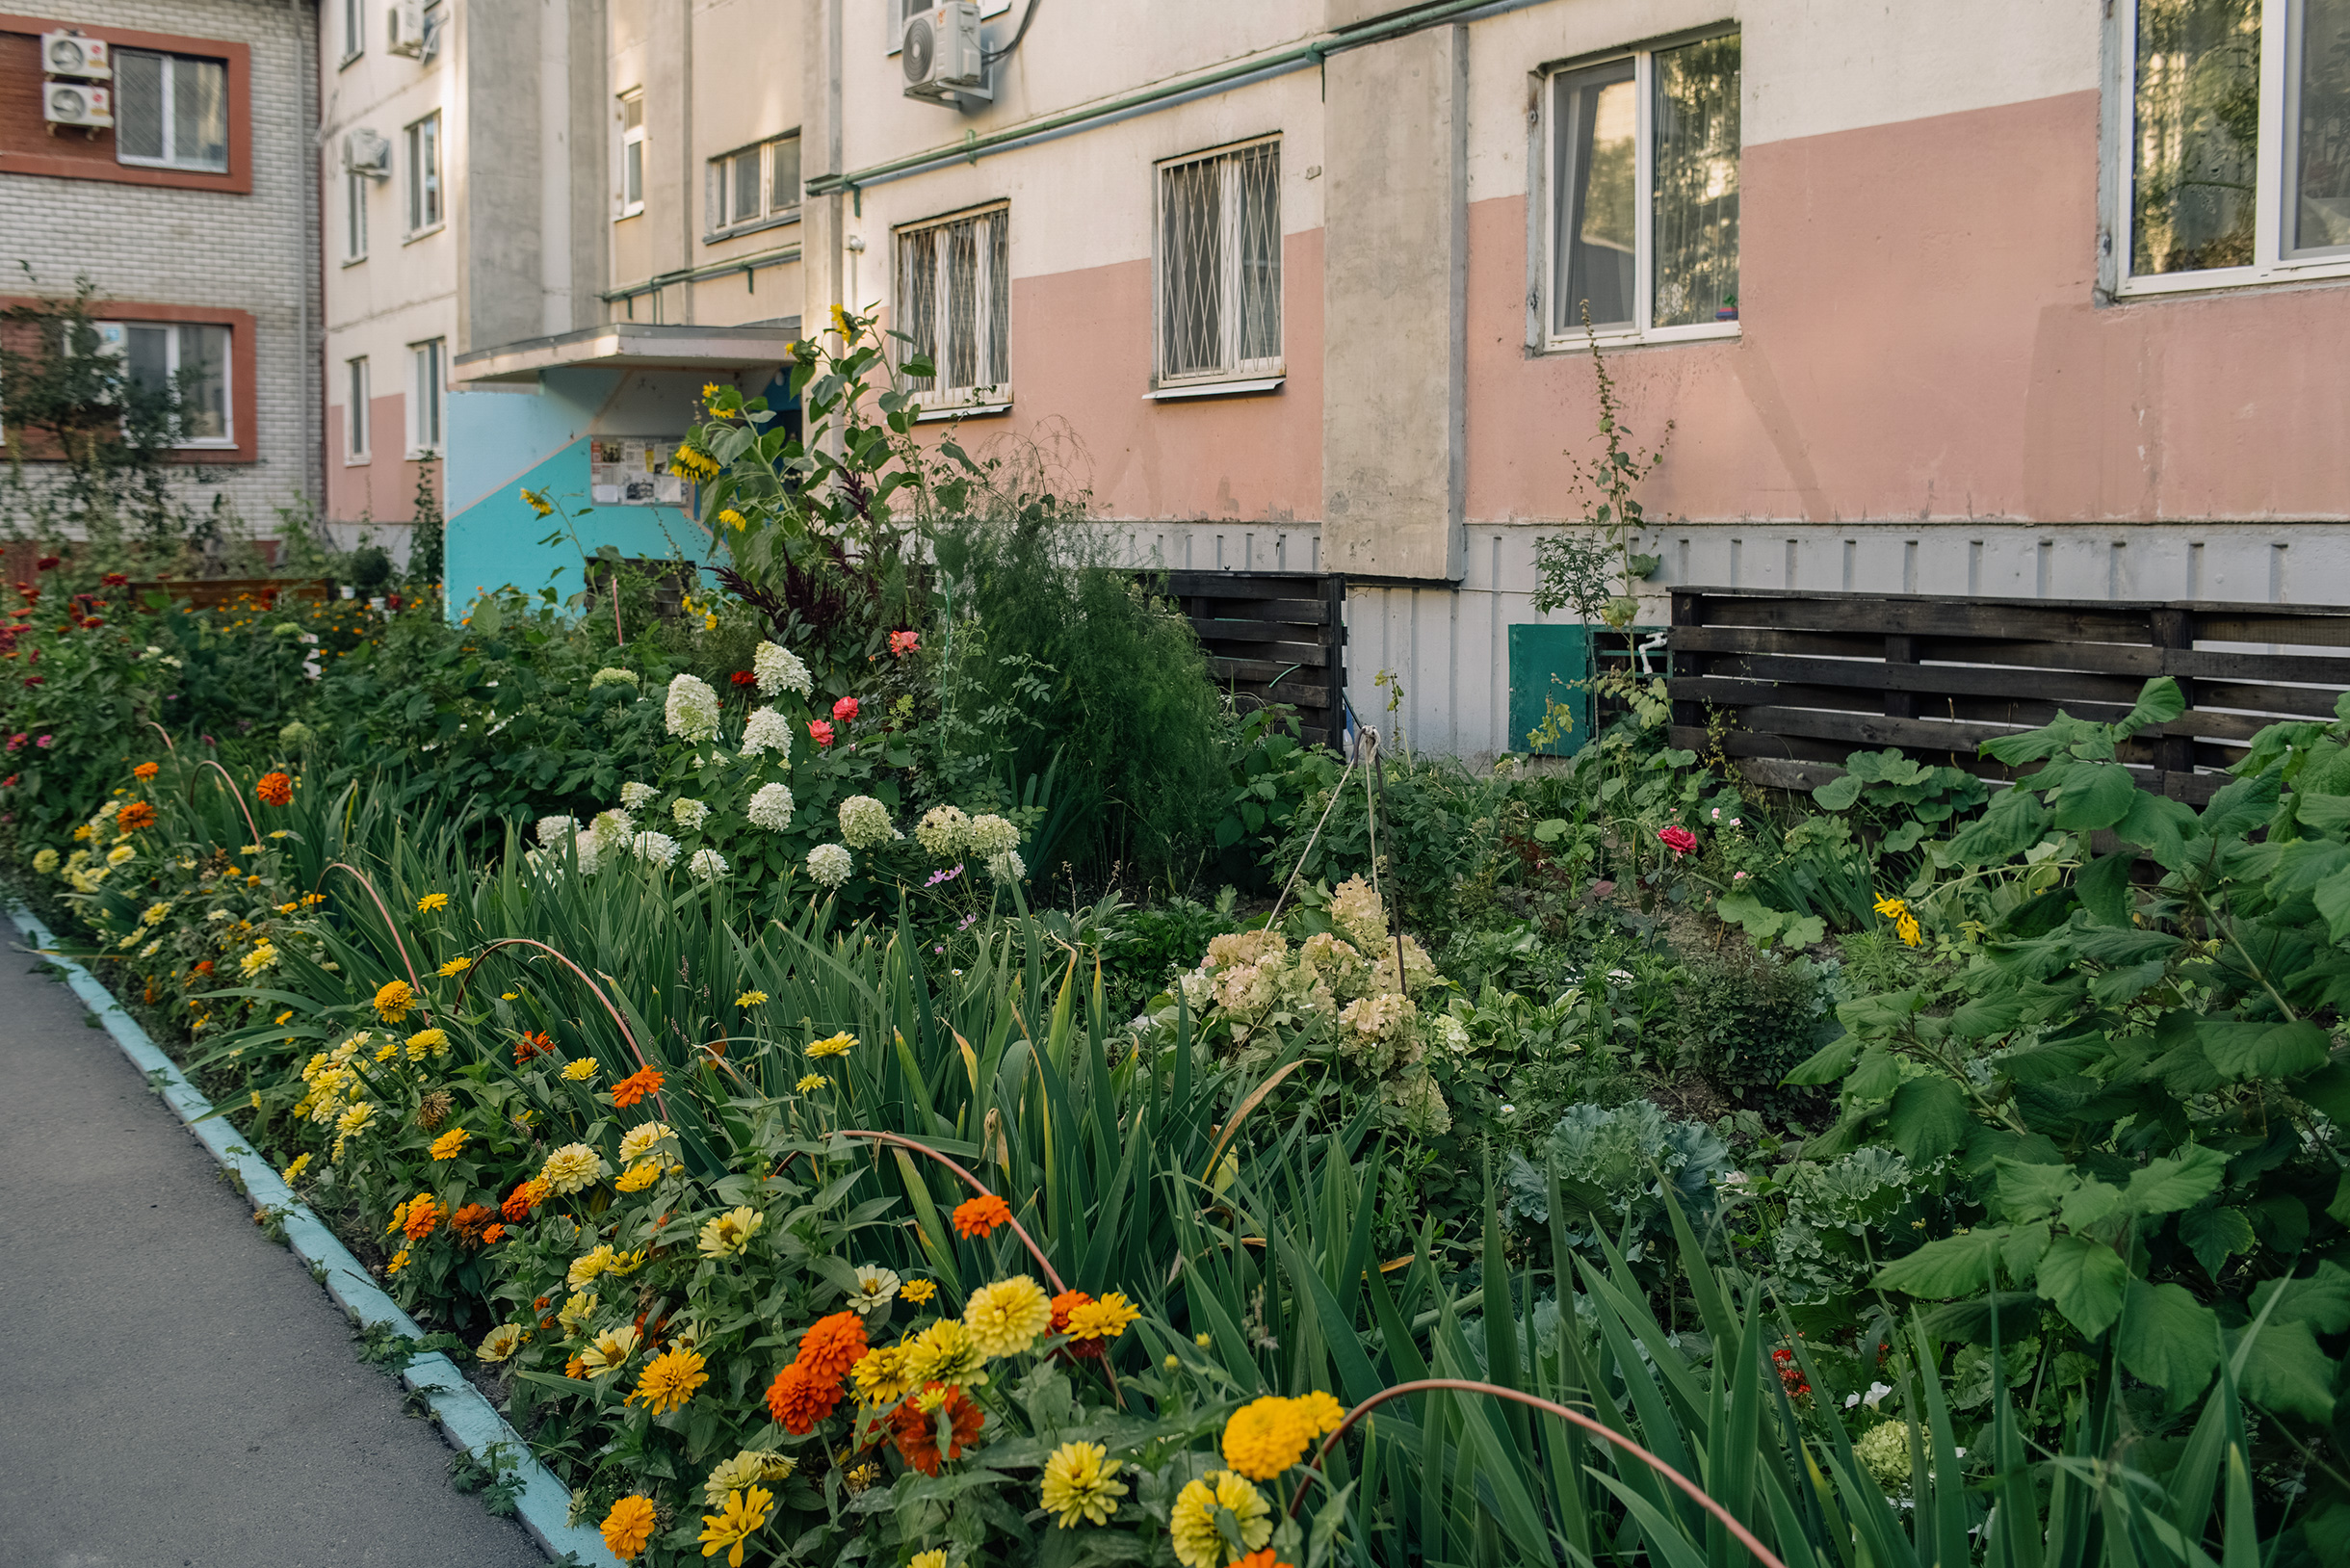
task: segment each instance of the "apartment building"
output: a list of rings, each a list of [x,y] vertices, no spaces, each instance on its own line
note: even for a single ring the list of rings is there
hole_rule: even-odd
[[[501,56],[503,218],[465,252],[476,299],[520,287],[540,308],[453,327],[451,406],[479,405],[495,460],[452,461],[452,584],[542,581],[550,556],[513,485],[606,494],[691,417],[692,389],[717,373],[763,386],[773,344],[841,301],[878,308],[940,364],[927,401],[972,445],[1040,443],[1143,559],[1177,566],[1346,572],[1356,708],[1384,708],[1372,675],[1399,671],[1408,734],[1466,754],[1505,746],[1509,626],[1529,622],[1534,540],[1590,510],[1575,470],[1597,454],[1601,359],[1637,444],[1665,450],[1644,490],[1659,588],[1677,582],[2058,596],[2337,600],[2350,588],[2350,369],[2339,351],[2350,313],[2350,16],[2338,0],[1213,0],[1183,7],[983,0],[974,40],[910,0],[609,0],[512,12],[547,62],[556,26],[602,50],[568,54],[566,119]],[[567,331],[545,310],[554,247],[511,232],[559,185],[567,190]],[[638,515],[592,514],[649,555],[692,526],[653,496]]]
[[[257,536],[274,535],[277,508],[319,496],[319,401],[313,342],[321,313],[315,191],[305,148],[314,114],[312,12],[278,0],[57,0],[39,14],[0,13],[0,305],[69,296],[86,276],[106,341],[125,356],[132,376],[183,389],[182,416],[172,457],[185,468],[182,499],[199,514],[224,506]],[[19,446],[35,483],[48,467],[38,445]]]

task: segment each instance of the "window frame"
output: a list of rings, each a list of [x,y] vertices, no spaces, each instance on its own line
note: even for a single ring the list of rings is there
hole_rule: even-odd
[[[917,236],[942,234],[955,225],[1001,212],[1005,228],[1005,276],[994,276],[992,253],[978,248],[977,276],[986,280],[989,308],[979,308],[979,290],[975,282],[975,364],[982,360],[981,346],[993,349],[993,301],[1000,292],[1004,301],[1002,355],[1005,378],[1000,382],[982,382],[961,387],[935,386],[910,392],[922,408],[916,422],[1008,411],[1014,399],[1010,371],[1010,323],[1009,198],[1001,198],[893,226],[890,239],[892,329],[905,332],[908,315],[903,298],[905,244]],[[914,351],[910,339],[894,340],[900,367]],[[935,286],[943,292],[948,286],[948,269],[938,267]],[[932,358],[943,374],[944,346]],[[945,301],[940,299],[936,320],[946,320]]]
[[[166,376],[175,382],[183,370],[182,355],[183,333],[189,330],[217,330],[222,334],[221,364],[221,397],[222,432],[216,436],[184,437],[170,442],[170,451],[202,453],[238,450],[242,445],[238,434],[236,360],[238,345],[236,325],[225,321],[155,319],[127,316],[102,318],[91,323],[103,335],[108,327],[120,330],[122,337],[108,344],[112,351],[123,355],[127,366],[129,330],[136,328],[163,330],[167,347]]]
[[[716,244],[741,235],[800,222],[805,195],[804,164],[797,183],[798,196],[788,207],[773,204],[774,172],[778,153],[785,143],[801,145],[801,128],[794,128],[706,159],[704,245]],[[734,161],[753,151],[759,155],[759,188],[762,195],[762,210],[756,218],[729,219]]]
[[[371,0],[343,0],[342,9],[343,39],[337,68],[349,65],[364,56],[367,16],[371,9]]]
[[[615,222],[641,215],[645,209],[645,146],[647,140],[646,114],[643,89],[636,88],[614,94],[614,122],[615,130],[614,178]],[[633,200],[629,193],[630,151],[635,148],[637,188]],[[630,106],[637,110],[637,123],[631,127],[627,122]]]
[[[403,130],[403,151],[406,173],[404,245],[440,231],[446,224],[446,197],[441,114],[437,108],[409,122]],[[430,145],[431,159],[424,158],[423,149]]]
[[[445,336],[407,344],[410,359],[409,387],[405,409],[406,460],[420,460],[428,457],[439,457],[445,455],[447,379],[449,364]],[[430,431],[425,417],[429,408],[431,416]]]
[[[362,354],[346,358],[346,421],[344,458],[346,466],[365,465],[372,460],[372,369],[368,355]]]
[[[2298,256],[2285,253],[2285,192],[2290,157],[2297,140],[2298,65],[2304,0],[2260,0],[2259,110],[2258,118],[2253,231],[2254,260],[2250,265],[2163,274],[2134,274],[2136,82],[2139,0],[2120,0],[2107,24],[2116,31],[2106,57],[2113,63],[2105,91],[2106,184],[2111,195],[2102,248],[2106,291],[2115,299],[2138,299],[2350,276],[2350,247]]]
[[[1550,64],[1536,71],[1536,112],[1531,118],[1529,168],[1540,169],[1539,199],[1529,203],[1529,255],[1533,257],[1529,345],[1545,354],[1586,351],[1595,338],[1601,348],[1732,339],[1742,335],[1742,318],[1662,327],[1655,326],[1655,58],[1661,53],[1721,38],[1739,37],[1740,162],[1742,166],[1745,76],[1741,26],[1734,20]],[[1558,84],[1562,77],[1627,60],[1632,63],[1635,108],[1633,320],[1630,325],[1595,326],[1587,335],[1579,323],[1563,329],[1555,324],[1554,307],[1558,287],[1560,179],[1556,127]],[[1740,251],[1742,259],[1743,215],[1740,211]]]
[[[345,170],[344,174],[344,195],[346,205],[344,231],[346,249],[341,264],[344,268],[368,260],[370,234],[369,215],[364,196],[373,184],[371,177],[356,170]]]
[[[164,48],[122,47],[114,49],[117,126],[114,142],[116,163],[123,167],[207,175],[227,175],[233,164],[234,121],[233,88],[228,59]],[[218,164],[193,162],[174,157],[176,75],[173,65],[181,60],[215,67],[221,74],[222,126],[222,155]],[[132,155],[123,149],[120,124],[122,105],[120,97],[122,60],[149,56],[165,63],[160,78],[163,102],[159,113],[166,155],[154,158]]]
[[[1276,131],[1154,160],[1151,166],[1152,276],[1151,281],[1152,337],[1150,392],[1144,395],[1157,401],[1226,392],[1270,391],[1287,380],[1287,305],[1286,229],[1282,226],[1283,133]],[[1280,274],[1274,296],[1280,352],[1268,359],[1240,359],[1215,370],[1170,377],[1163,372],[1166,358],[1165,283],[1169,242],[1165,230],[1165,179],[1172,170],[1212,161],[1231,160],[1258,146],[1274,147],[1274,250]],[[1237,289],[1230,292],[1230,310],[1239,311],[1240,296]]]

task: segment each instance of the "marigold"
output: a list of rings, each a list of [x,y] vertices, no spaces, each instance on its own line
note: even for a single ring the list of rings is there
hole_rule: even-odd
[[[290,804],[293,792],[293,780],[284,771],[272,771],[263,775],[257,782],[255,788],[256,797],[262,803],[274,807],[282,807]]]
[[[378,990],[373,1000],[374,1008],[384,1022],[391,1024],[401,1023],[411,1009],[417,1006],[417,998],[413,989],[406,981],[396,980],[387,982]]]
[[[702,1355],[681,1346],[653,1358],[640,1375],[636,1389],[624,1402],[640,1403],[657,1415],[682,1407],[709,1378]]]
[[[465,1143],[470,1136],[462,1126],[452,1128],[435,1138],[431,1147],[431,1158],[436,1162],[456,1159],[462,1151]]]
[[[1096,1342],[1117,1339],[1141,1315],[1121,1293],[1110,1292],[1098,1300],[1076,1304],[1068,1313],[1065,1331],[1074,1341]]]
[[[611,1092],[613,1104],[623,1108],[635,1105],[647,1094],[659,1092],[665,1081],[661,1071],[647,1064],[613,1085]]]
[[[705,1558],[727,1547],[727,1568],[743,1568],[746,1539],[767,1525],[774,1496],[763,1487],[753,1486],[744,1491],[729,1491],[721,1513],[702,1516],[704,1528],[699,1538]]]
[[[416,907],[418,912],[425,913],[435,912],[446,908],[451,901],[449,895],[443,892],[434,892],[419,897]]]
[[[943,1460],[954,1460],[973,1442],[984,1421],[984,1413],[958,1389],[947,1388],[933,1415],[911,1401],[900,1405],[890,1418],[893,1440],[907,1464],[927,1477],[937,1477]],[[941,1420],[948,1429],[948,1443],[942,1454],[938,1440]]]
[[[1014,1275],[972,1292],[962,1319],[981,1353],[996,1360],[1027,1351],[1049,1325],[1052,1316],[1050,1299],[1029,1275]]]
[[[549,1183],[534,1177],[519,1184],[501,1205],[501,1215],[509,1223],[521,1223],[528,1219],[532,1212],[545,1202],[551,1191]]]
[[[132,770],[134,776],[144,781],[154,778],[160,771],[160,765],[151,761],[137,764]]]
[[[1217,1471],[1188,1483],[1178,1495],[1171,1515],[1169,1532],[1177,1561],[1185,1568],[1224,1568],[1244,1554],[1227,1555],[1227,1544],[1217,1517],[1218,1510],[1229,1511],[1238,1527],[1245,1554],[1266,1547],[1272,1533],[1269,1504],[1251,1482],[1230,1471]]]
[[[157,813],[154,807],[147,802],[135,800],[125,804],[117,819],[117,825],[119,832],[125,835],[153,825],[157,819]]]
[[[656,1523],[656,1510],[650,1500],[640,1495],[631,1495],[619,1499],[613,1506],[599,1528],[609,1551],[623,1560],[634,1559],[645,1550]]]
[[[1009,1222],[1012,1216],[1009,1207],[1002,1197],[989,1193],[967,1201],[957,1206],[953,1213],[953,1224],[958,1235],[971,1239],[984,1238],[997,1228]]]
[[[1045,1510],[1058,1514],[1058,1527],[1071,1529],[1081,1522],[1107,1525],[1128,1488],[1114,1478],[1121,1467],[1108,1462],[1108,1450],[1102,1444],[1074,1442],[1061,1445],[1049,1457],[1043,1471],[1040,1501]]]
[[[1255,1479],[1269,1480],[1299,1462],[1315,1435],[1313,1415],[1294,1400],[1266,1396],[1242,1406],[1227,1421],[1219,1448],[1230,1468]]]

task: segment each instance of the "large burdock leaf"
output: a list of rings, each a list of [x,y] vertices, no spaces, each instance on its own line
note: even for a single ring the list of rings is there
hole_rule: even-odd
[[[1964,1094],[1951,1080],[1938,1075],[1912,1079],[1901,1084],[1893,1095],[1887,1126],[1891,1140],[1908,1157],[1923,1164],[1956,1150],[1963,1143],[1971,1119]]]
[[[2116,1347],[2123,1365],[2138,1377],[2166,1391],[2175,1409],[2205,1386],[2215,1370],[2221,1349],[2217,1316],[2178,1284],[2152,1285],[2133,1279],[2128,1287]]]
[[[2189,1143],[2178,1157],[2155,1159],[2132,1174],[2124,1194],[2125,1206],[2143,1215],[2167,1214],[2189,1208],[2216,1190],[2224,1174],[2227,1162],[2226,1156],[2215,1150]]]
[[[1991,1284],[1997,1261],[2009,1233],[2003,1227],[1970,1231],[1929,1242],[1880,1269],[1875,1284],[1920,1297],[1946,1299],[1973,1294]]]
[[[2082,1333],[2093,1338],[2102,1333],[2119,1315],[2128,1275],[2128,1264],[2109,1246],[2074,1234],[2054,1237],[2038,1265],[2037,1289]]]
[[[2247,1023],[2225,1019],[2207,1019],[2197,1025],[2197,1033],[2206,1057],[2219,1071],[2232,1078],[2282,1078],[2307,1072],[2325,1064],[2329,1055],[2329,1037],[2324,1028],[2306,1020],[2284,1023]]]

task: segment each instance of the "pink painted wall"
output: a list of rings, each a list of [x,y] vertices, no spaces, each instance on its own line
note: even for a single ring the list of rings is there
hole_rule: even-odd
[[[379,522],[407,522],[412,517],[419,464],[405,457],[406,430],[404,393],[398,393],[370,399],[369,460],[354,465],[344,461],[346,405],[329,405],[326,421],[327,515],[337,522],[355,522],[365,518]]]
[[[1322,313],[1321,234],[1311,230],[1284,241],[1284,349],[1288,379],[1270,394],[1160,403],[1148,400],[1152,371],[1152,265],[1146,260],[1012,280],[1012,414],[969,422],[961,438],[982,451],[1000,433],[1034,441],[1065,464],[1072,483],[1091,486],[1097,514],[1120,519],[1318,520],[1321,510]]]
[[[1646,443],[1676,423],[1667,458],[1646,495],[1650,510],[1697,520],[1999,518],[2052,522],[2183,519],[2341,518],[2350,513],[2350,388],[2339,346],[2350,339],[2350,287],[2336,285],[2096,304],[2098,95],[2079,94],[1748,147],[1742,162],[1742,338],[1610,353],[1632,431]],[[1528,356],[1523,347],[1526,278],[1524,201],[1512,196],[1472,206],[1468,379],[1469,513],[1474,519],[1557,518],[1575,510],[1565,453],[1589,456],[1596,427],[1591,362],[1581,354]]]

